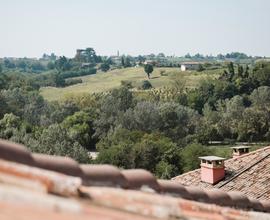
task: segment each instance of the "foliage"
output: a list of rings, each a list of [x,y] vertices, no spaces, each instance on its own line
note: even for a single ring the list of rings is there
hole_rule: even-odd
[[[89,114],[85,112],[81,111],[79,111],[70,116],[66,117],[62,124],[65,129],[67,129],[69,135],[71,139],[75,140],[79,143],[86,148],[90,149],[91,148],[93,149],[95,145],[95,141],[92,137],[94,133],[93,126],[93,120]]]
[[[153,71],[154,70],[153,65],[149,64],[146,64],[144,67],[144,71],[145,71],[148,77],[148,79],[150,79],[150,75]]]
[[[141,89],[146,90],[151,89],[153,87],[151,83],[149,82],[151,81],[145,80],[141,83],[143,84],[140,86]]]
[[[184,172],[185,172],[196,169],[200,167],[200,162],[198,158],[200,156],[205,156],[213,154],[213,150],[211,153],[211,149],[206,147],[202,145],[197,143],[193,143],[185,147],[182,151],[182,157],[185,165],[184,168]]]
[[[202,64],[199,64],[198,67],[197,71],[199,72],[203,72],[201,71],[205,70]]]
[[[43,130],[37,139],[36,141],[32,139],[27,143],[26,144],[32,151],[40,153],[44,153],[54,155],[64,156],[68,156],[75,159],[76,160],[81,163],[89,163],[91,160],[86,149],[85,149],[77,142],[68,136],[68,131],[65,129],[60,125],[54,124]]]
[[[181,162],[180,151],[177,147],[170,139],[163,136],[157,133],[155,134],[147,134],[143,135],[143,133],[136,131],[131,131],[120,129],[115,132],[107,138],[98,144],[100,153],[97,159],[99,163],[111,163],[117,166],[124,168],[143,168],[155,173],[162,178],[169,178],[181,172],[182,166]]]
[[[57,61],[56,59],[55,65],[57,70],[58,69],[60,71],[65,71],[70,70],[72,66],[71,61],[71,60],[66,58],[65,56],[60,56],[60,57]]]
[[[133,104],[133,97],[132,92],[131,92],[125,87],[121,87],[120,89],[116,89],[112,91],[112,93],[101,100],[102,104],[98,110],[98,119],[94,121],[95,133],[95,137],[103,137],[118,124],[119,120],[127,109],[129,109]]]
[[[124,87],[126,87],[128,89],[132,89],[133,87],[132,82],[130,81],[122,80],[121,82],[121,86]]]
[[[98,71],[94,68],[88,68],[79,70],[75,71],[73,70],[69,71],[66,71],[61,73],[61,77],[65,79],[67,78],[76,77],[89,75],[96,74],[96,71]]]
[[[74,85],[80,83],[82,83],[82,80],[80,79],[68,79],[66,80],[65,81],[65,86],[69,86]]]
[[[100,65],[100,69],[104,72],[106,72],[110,69],[110,65],[107,63],[103,63]]]

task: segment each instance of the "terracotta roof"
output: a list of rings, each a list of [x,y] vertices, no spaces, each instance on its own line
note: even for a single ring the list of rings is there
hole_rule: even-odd
[[[146,220],[155,219],[184,219],[188,220],[205,219],[228,219],[232,220],[257,219],[270,219],[270,202],[251,199],[240,193],[226,193],[218,190],[212,191],[205,191],[198,188],[187,187],[168,180],[158,180],[149,172],[141,169],[127,170],[121,170],[111,165],[81,165],[69,158],[32,154],[23,146],[0,140],[0,219],[45,219],[79,219],[119,220],[124,219]]]
[[[195,170],[181,175],[176,177],[172,178],[173,181],[187,186],[194,186],[198,187],[202,189],[219,189],[226,192],[235,191],[241,192],[247,196],[251,198],[259,199],[270,200],[270,146],[268,146],[249,153],[236,158],[229,159],[225,161],[225,179],[214,185],[203,182],[201,182],[201,176],[200,169]]]

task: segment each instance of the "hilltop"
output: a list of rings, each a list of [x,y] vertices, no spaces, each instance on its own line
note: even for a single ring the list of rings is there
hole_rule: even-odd
[[[148,80],[146,75],[142,67],[132,67],[126,68],[112,70],[107,72],[99,72],[96,74],[72,78],[75,79],[81,79],[82,83],[62,88],[50,87],[45,87],[41,88],[41,93],[48,101],[58,100],[70,94],[75,94],[104,92],[116,88],[120,86],[122,81],[130,81],[135,88],[139,86],[144,80]],[[188,87],[195,87],[201,79],[208,77],[208,76],[213,77],[217,76],[223,70],[209,70],[200,72],[194,71],[188,71],[182,72],[179,67],[166,68],[155,68],[152,74],[150,81],[154,88],[161,88],[165,86],[170,86],[175,76],[180,75],[184,78]],[[162,70],[164,73],[161,75]]]

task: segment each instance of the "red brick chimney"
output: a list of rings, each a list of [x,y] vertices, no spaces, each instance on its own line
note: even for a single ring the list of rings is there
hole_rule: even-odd
[[[232,156],[234,157],[232,158],[237,158],[245,154],[249,153],[249,148],[251,147],[247,146],[234,146],[236,147],[232,147],[233,151]]]
[[[225,176],[225,169],[224,162],[225,158],[218,157],[214,156],[206,156],[204,157],[199,157],[201,160],[201,181],[212,184],[215,184],[222,180]]]

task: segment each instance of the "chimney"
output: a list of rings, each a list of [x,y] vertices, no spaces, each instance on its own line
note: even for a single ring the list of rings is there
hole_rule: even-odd
[[[234,146],[236,147],[232,147],[233,151],[232,156],[234,157],[232,158],[237,158],[245,154],[249,153],[249,148],[251,147],[247,146]]]
[[[223,158],[215,156],[207,156],[203,157],[199,157],[199,158],[201,161],[201,181],[212,184],[215,184],[224,179],[225,175],[225,169],[224,162],[225,158]]]

